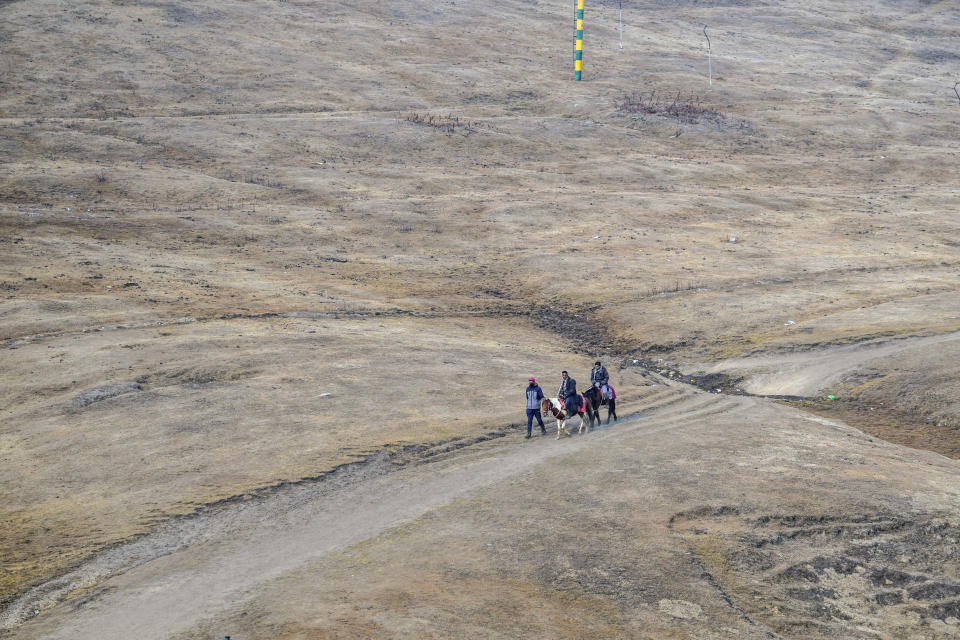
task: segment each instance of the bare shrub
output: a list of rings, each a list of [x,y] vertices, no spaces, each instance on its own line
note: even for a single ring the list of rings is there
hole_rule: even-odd
[[[449,135],[458,134],[466,137],[473,133],[483,125],[479,122],[462,119],[456,116],[449,115],[423,114],[415,112],[404,117],[405,121],[417,125],[429,127],[440,131]]]
[[[654,285],[648,288],[641,297],[653,297],[668,296],[686,291],[693,291],[701,289],[703,285],[695,282],[682,282],[678,280],[672,285]]]
[[[251,176],[253,175],[245,177],[244,181],[249,184],[254,184],[270,188],[280,189],[284,188],[284,184],[278,180],[273,180],[264,176]]]
[[[672,97],[662,98],[655,90],[647,94],[636,92],[624,96],[616,105],[617,111],[627,113],[638,113],[656,115],[672,118],[682,123],[693,124],[705,121],[720,123],[725,120],[725,115],[719,111],[702,106],[701,97],[693,95],[685,97],[679,91]]]

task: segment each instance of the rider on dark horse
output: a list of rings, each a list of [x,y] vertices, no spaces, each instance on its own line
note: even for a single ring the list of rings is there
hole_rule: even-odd
[[[609,381],[609,376],[607,370],[598,359],[595,363],[594,367],[591,372],[591,385],[600,390],[602,394],[602,404],[606,405],[610,396],[608,387]]]
[[[579,397],[576,390],[576,382],[573,378],[569,376],[567,371],[562,371],[562,378],[560,386],[558,390],[558,397],[563,401],[568,415],[572,415],[578,413],[580,405],[579,401]]]

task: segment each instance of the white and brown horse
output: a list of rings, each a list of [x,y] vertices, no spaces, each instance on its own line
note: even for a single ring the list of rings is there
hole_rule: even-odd
[[[557,422],[557,439],[560,439],[561,434],[572,435],[566,428],[566,422],[572,415],[559,400],[545,397],[541,401],[541,412],[545,415],[548,413],[554,416]],[[595,409],[594,409],[590,398],[581,395],[582,410],[576,413],[580,418],[581,422],[578,431],[581,434],[589,430],[587,426],[587,420],[589,420],[589,428],[593,428],[593,416]]]

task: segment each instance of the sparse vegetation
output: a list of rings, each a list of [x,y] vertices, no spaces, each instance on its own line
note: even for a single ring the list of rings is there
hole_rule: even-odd
[[[243,181],[249,184],[254,184],[270,188],[281,189],[285,186],[281,181],[257,175],[259,176],[247,176]]]
[[[678,280],[672,285],[653,285],[647,288],[642,298],[649,298],[678,293],[684,291],[695,291],[702,288],[702,284],[694,282],[682,282]]]
[[[291,586],[286,568],[271,567],[276,601],[241,607],[246,620],[185,632],[183,637],[387,636],[396,628],[411,636],[588,637],[761,636],[771,601],[804,622],[793,595],[758,584],[736,551],[738,527],[725,548],[689,528],[690,549],[656,532],[677,512],[734,503],[759,515],[868,509],[953,509],[956,463],[877,443],[759,399],[727,398],[728,383],[699,365],[786,387],[798,379],[784,358],[807,351],[836,368],[838,351],[867,337],[906,338],[960,332],[954,163],[960,83],[941,101],[959,8],[944,2],[924,10],[876,0],[861,3],[670,0],[643,14],[625,2],[629,28],[620,51],[607,1],[607,30],[588,38],[586,83],[571,82],[556,3],[280,2],[1,2],[0,168],[0,512],[1,602],[57,576],[95,552],[207,505],[323,476],[339,465],[373,459],[335,482],[352,492],[355,477],[384,483],[365,504],[416,507],[425,526],[380,537],[352,512],[339,526],[353,541],[378,540],[384,553],[366,574],[348,562],[370,563],[365,550],[344,539],[348,563],[303,564],[303,585],[329,589],[331,600]],[[609,367],[626,413],[653,414],[548,454],[528,476],[508,475],[547,443],[519,443],[511,426],[525,417],[517,390],[533,374],[552,386],[564,367],[581,380],[598,357]],[[916,427],[907,444],[956,435],[960,337],[885,360],[883,381],[858,391],[865,431],[892,397]],[[238,586],[230,562],[210,562],[217,586],[191,593],[165,572],[190,553],[94,587],[95,607],[76,599],[26,622],[48,628],[103,614],[119,629],[138,573],[171,586],[148,594],[151,606],[189,626],[199,608],[212,622],[232,593],[256,595],[259,571],[243,570],[252,583]],[[494,430],[500,443],[419,464],[397,484],[393,459],[454,438],[471,439]],[[701,23],[709,20],[718,44],[718,89],[705,91]],[[809,626],[791,637],[842,637],[871,610],[850,601],[828,636]],[[448,471],[482,479],[469,465],[483,457],[504,477],[486,488],[461,486]],[[465,500],[452,512],[447,497],[423,490],[437,473]],[[197,527],[212,543],[259,563],[257,551]],[[683,371],[700,384],[724,388],[720,397],[677,383]],[[190,611],[157,604],[175,592]],[[847,367],[876,354],[872,348],[846,356]],[[893,638],[931,629],[878,629]],[[318,548],[302,538],[277,550]],[[423,534],[422,548],[394,546]],[[576,491],[549,478],[578,478]],[[287,534],[286,515],[267,523]],[[804,559],[769,557],[781,567]],[[328,495],[310,480],[305,493]]]
[[[459,134],[465,137],[474,133],[482,126],[481,122],[462,119],[456,116],[448,115],[424,114],[415,112],[404,117],[405,121],[417,125],[429,127],[450,135]]]
[[[622,97],[616,104],[616,110],[623,113],[646,114],[656,115],[675,119],[680,123],[692,124],[705,121],[721,122],[726,118],[722,112],[702,105],[702,99],[695,95],[685,96],[679,91],[671,97],[667,94],[659,93],[655,90],[647,94],[636,92]]]

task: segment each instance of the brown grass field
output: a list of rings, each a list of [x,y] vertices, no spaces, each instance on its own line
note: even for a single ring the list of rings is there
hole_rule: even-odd
[[[946,541],[955,540],[960,416],[960,101],[953,91],[960,69],[960,6],[947,0],[766,2],[759,0],[624,0],[624,48],[617,41],[617,1],[587,0],[584,82],[571,81],[571,3],[557,0],[419,1],[206,0],[194,2],[5,0],[0,12],[0,637],[126,637],[125,621],[152,619],[129,600],[117,600],[117,628],[97,627],[98,602],[136,590],[133,563],[94,576],[87,568],[104,554],[210,512],[268,502],[289,486],[312,486],[344,466],[389,456],[412,496],[447,495],[447,503],[403,503],[381,520],[358,506],[358,536],[284,570],[171,625],[142,623],[143,637],[240,638],[479,637],[630,637],[951,638],[960,633],[960,571]],[[698,435],[610,436],[569,459],[542,442],[522,443],[521,388],[531,374],[552,394],[565,368],[584,386],[596,358],[605,362],[621,396],[620,413],[640,421],[686,405]],[[439,446],[470,452],[436,467],[513,461],[517,475],[469,476],[460,495],[426,461]],[[738,396],[710,419],[692,408],[713,398],[696,389],[790,399],[794,408]],[[785,560],[743,549],[743,539],[794,531]],[[858,540],[875,540],[885,564],[844,573]],[[821,576],[801,589],[781,574],[790,559]],[[840,518],[823,562],[813,541],[827,518]],[[623,551],[583,551],[586,521],[591,536]],[[511,456],[523,445],[540,447],[529,468]],[[708,86],[704,23],[712,42],[713,87]],[[895,570],[914,577],[886,583],[868,572]],[[138,571],[175,571],[146,561]]]

